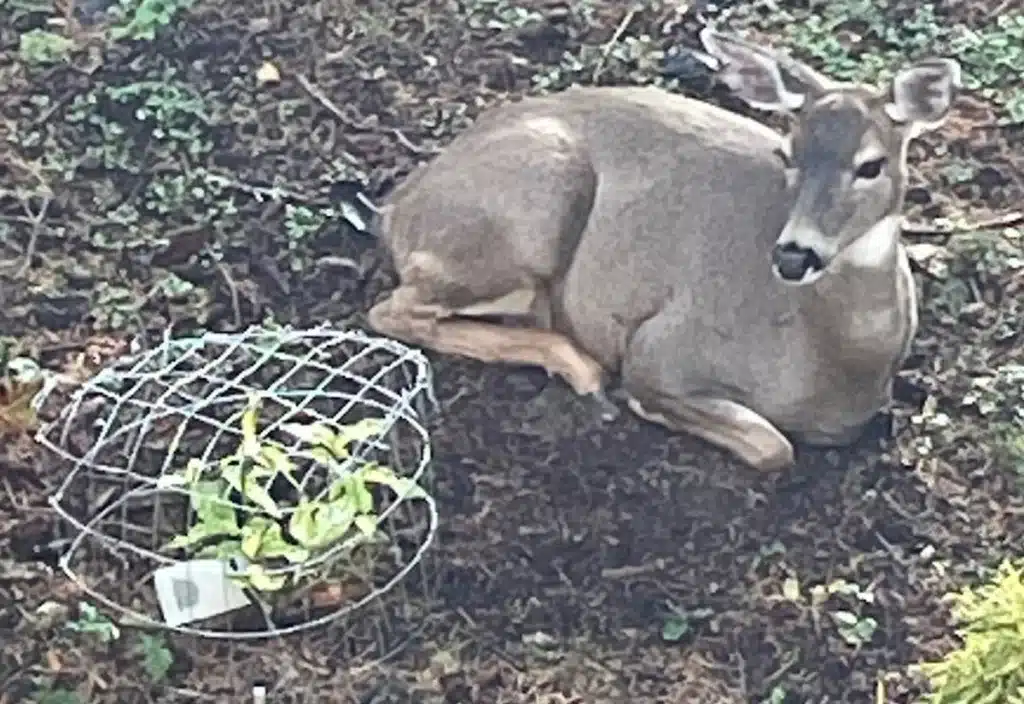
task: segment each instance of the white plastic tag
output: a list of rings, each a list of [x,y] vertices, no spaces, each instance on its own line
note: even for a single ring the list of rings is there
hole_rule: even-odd
[[[218,559],[203,559],[184,562],[160,568],[153,573],[154,584],[165,623],[172,627],[226,613],[249,605],[250,601],[240,587],[228,578],[228,564]]]

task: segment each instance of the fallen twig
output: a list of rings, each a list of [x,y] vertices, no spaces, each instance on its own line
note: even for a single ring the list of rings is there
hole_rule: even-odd
[[[235,329],[239,329],[242,324],[242,319],[238,288],[227,266],[222,262],[213,257],[217,268],[224,279],[231,298]],[[207,252],[212,254],[207,246]]]
[[[603,46],[601,55],[596,65],[592,74],[592,82],[596,83],[603,70],[609,56],[614,46],[618,43],[622,36],[637,14],[637,8],[633,7],[624,16],[617,27],[612,36]]]
[[[904,221],[902,228],[904,234],[924,236],[938,236],[1009,227],[1024,224],[1024,212],[1013,211],[992,218],[971,222],[942,223],[936,222],[916,222]]]
[[[26,215],[31,218],[31,228],[28,242],[25,248],[24,259],[15,276],[19,278],[27,274],[32,265],[32,261],[36,251],[38,243],[38,237],[51,202],[51,195],[45,195],[41,204],[37,212],[33,214],[27,200],[23,202],[23,205]]]
[[[1011,5],[1016,0],[1005,0],[1001,4],[992,10],[989,14],[990,17],[997,17],[1002,14],[1009,9]]]
[[[600,576],[604,579],[627,579],[648,574],[652,572],[656,572],[664,569],[665,565],[664,561],[659,559],[651,563],[647,563],[640,565],[628,565],[616,568],[603,568]]]
[[[295,74],[296,79],[303,88],[326,109],[334,115],[345,124],[349,126],[354,126],[352,120],[342,111],[314,84],[302,74]]]
[[[326,109],[330,112],[347,126],[359,129],[367,129],[357,124],[339,108],[314,84],[302,74],[296,74],[296,79],[305,90]],[[425,147],[419,146],[410,141],[398,128],[391,128],[391,132],[403,147],[416,154],[423,155],[431,155],[437,153],[438,149],[433,147]]]
[[[435,147],[426,147],[418,146],[413,143],[397,128],[392,128],[392,132],[398,141],[406,148],[413,153],[421,155],[430,155],[435,154],[440,150]]]
[[[288,200],[310,206],[327,207],[331,205],[331,201],[320,198],[305,195],[293,190],[289,190],[279,186],[266,187],[249,184],[227,176],[209,170],[205,173],[207,180],[227,188],[231,188],[251,196],[257,201],[262,203],[269,199],[271,202],[280,203]],[[369,210],[375,213],[380,213],[379,208],[361,191],[355,194],[355,199]]]

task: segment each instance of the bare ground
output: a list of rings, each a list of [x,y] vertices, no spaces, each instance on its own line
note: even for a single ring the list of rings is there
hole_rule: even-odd
[[[994,421],[964,403],[972,376],[1020,359],[1022,271],[950,240],[936,218],[963,218],[990,225],[1024,200],[1021,128],[998,127],[992,109],[970,94],[949,126],[912,149],[915,182],[909,216],[922,232],[915,239],[954,252],[946,275],[921,265],[924,319],[888,430],[845,453],[803,453],[797,471],[772,480],[758,477],[700,442],[671,435],[625,415],[609,428],[592,428],[568,392],[540,397],[542,374],[434,357],[441,412],[432,425],[443,533],[431,564],[439,583],[435,594],[409,596],[430,611],[422,633],[384,665],[368,665],[337,653],[336,631],[250,647],[171,639],[174,663],[165,683],[152,684],[128,644],[99,645],[39,616],[38,606],[53,601],[74,610],[80,597],[58,571],[49,542],[62,534],[45,501],[61,477],[27,440],[10,442],[0,460],[0,628],[8,630],[0,654],[0,703],[26,701],[42,676],[78,692],[81,702],[243,701],[254,682],[268,683],[272,701],[449,702],[762,702],[783,691],[781,702],[863,702],[873,700],[877,677],[885,675],[889,702],[911,702],[921,689],[905,667],[953,644],[940,595],[1016,549],[1024,535],[1024,503],[1016,478],[986,432]],[[266,315],[298,325],[328,320],[356,323],[390,278],[370,239],[335,221],[289,248],[282,202],[256,201],[253,190],[277,185],[290,205],[326,206],[357,186],[376,199],[488,105],[530,89],[532,76],[554,70],[566,50],[605,46],[626,14],[620,3],[592,2],[590,14],[542,0],[519,4],[539,15],[524,26],[491,27],[448,0],[356,4],[325,0],[223,9],[207,1],[153,42],[109,48],[98,65],[79,55],[73,66],[28,70],[17,61],[18,32],[39,25],[46,12],[17,13],[0,3],[0,116],[11,140],[4,149],[3,252],[11,264],[0,275],[0,330],[49,367],[66,367],[101,342],[174,326],[236,329]],[[200,95],[210,118],[188,140],[210,144],[194,153],[139,128],[128,155],[105,153],[100,126],[70,120],[76,94],[148,80],[172,80]],[[165,213],[142,195],[156,178],[201,167],[224,176],[226,186],[210,200],[181,198]],[[635,13],[625,33],[652,35],[656,46],[694,45],[695,19],[668,11]],[[873,604],[840,595],[818,607],[783,595],[787,578],[806,586],[841,579],[873,590]],[[877,620],[876,632],[859,646],[844,638],[830,614],[841,608]],[[609,58],[600,63],[599,83],[629,82],[656,69]],[[52,167],[44,176],[51,195],[39,198],[37,163],[49,155],[79,164],[68,179]],[[949,0],[939,10],[966,23],[985,21],[981,3]],[[953,418],[943,429],[909,422],[927,401]],[[692,77],[680,89],[740,109],[734,100]],[[196,286],[178,298],[155,287],[169,271]],[[282,69],[281,83],[258,87],[252,74],[267,59]],[[682,612],[690,629],[676,642],[665,642],[661,627]],[[18,271],[40,204],[45,200],[30,269]],[[949,155],[975,165],[973,178],[950,180]],[[113,102],[99,108],[111,123],[131,124]],[[119,282],[129,299],[97,296],[104,283]],[[139,210],[135,221],[109,215],[125,203]]]

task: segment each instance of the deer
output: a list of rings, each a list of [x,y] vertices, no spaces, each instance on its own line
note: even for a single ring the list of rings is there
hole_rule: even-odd
[[[707,25],[698,34],[704,51],[694,53],[723,85],[750,107],[782,116],[784,134],[751,117],[653,86],[574,86],[552,94],[528,96],[487,109],[436,156],[412,172],[381,202],[375,231],[394,264],[398,284],[370,307],[365,319],[374,332],[436,352],[491,363],[543,368],[612,420],[620,411],[606,392],[614,377],[628,409],[645,421],[700,438],[756,470],[776,471],[794,467],[798,445],[832,448],[852,445],[892,400],[893,379],[908,356],[919,322],[916,286],[901,236],[901,212],[908,179],[908,143],[945,122],[961,86],[958,61],[931,57],[905,65],[879,85],[835,81],[783,51],[759,45]]]

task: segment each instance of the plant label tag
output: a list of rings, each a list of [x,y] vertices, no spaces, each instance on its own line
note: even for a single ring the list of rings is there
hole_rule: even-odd
[[[204,559],[183,562],[161,568],[152,573],[157,596],[165,622],[168,626],[173,627],[229,612],[249,605],[250,601],[240,587],[229,579],[227,563],[216,559]]]

